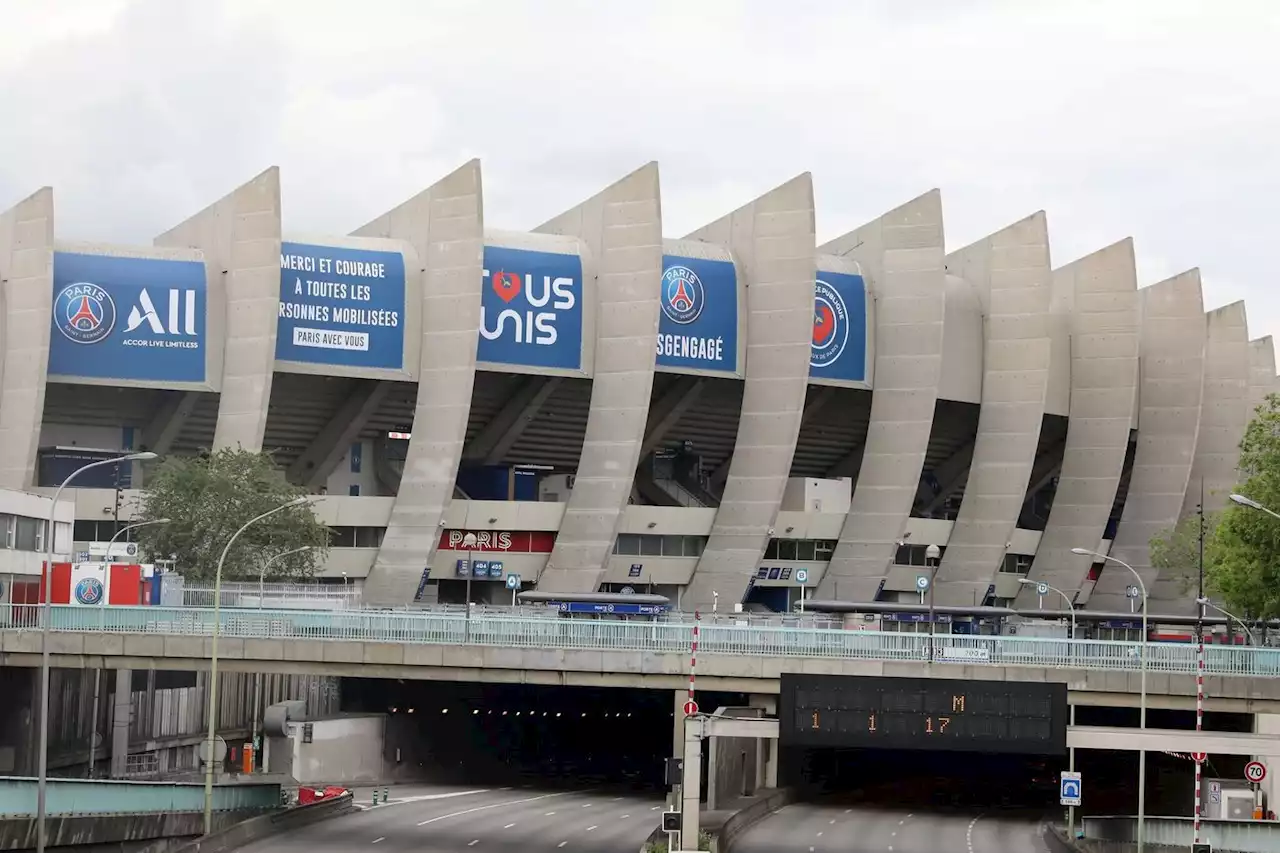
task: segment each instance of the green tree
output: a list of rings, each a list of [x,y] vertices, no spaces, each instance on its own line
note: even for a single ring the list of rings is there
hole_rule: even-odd
[[[305,490],[288,482],[267,454],[235,449],[225,449],[195,457],[172,457],[147,472],[138,521],[168,518],[170,522],[138,528],[139,546],[154,559],[174,559],[176,570],[189,580],[212,581],[220,555],[237,529],[254,517],[306,494]],[[296,579],[310,576],[326,556],[330,530],[316,518],[310,505],[304,504],[281,511],[252,525],[237,539],[223,566],[223,579],[257,579],[271,557],[309,545],[309,550],[270,561],[267,579]]]
[[[1180,519],[1173,528],[1164,530],[1149,541],[1151,565],[1159,569],[1162,577],[1177,579],[1179,590],[1183,595],[1198,588],[1200,551],[1200,530],[1201,518],[1198,513]],[[1221,513],[1211,512],[1204,515],[1204,554],[1206,586],[1213,574],[1212,566],[1216,557],[1214,535],[1221,518]]]
[[[1280,521],[1263,511],[1232,504],[1222,515],[1213,535],[1213,562],[1206,564],[1206,575],[1211,588],[1225,599],[1227,606],[1245,618],[1274,618],[1280,615]],[[1280,507],[1280,397],[1272,394],[1257,408],[1241,442],[1239,468],[1241,480],[1238,492],[1271,509]]]

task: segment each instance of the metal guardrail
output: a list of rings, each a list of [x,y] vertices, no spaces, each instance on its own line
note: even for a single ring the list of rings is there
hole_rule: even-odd
[[[356,585],[285,583],[267,583],[260,585],[254,582],[223,582],[219,596],[221,607],[264,607],[297,609],[305,609],[307,601],[325,609],[359,609],[362,605],[362,589]],[[212,607],[214,603],[214,588],[210,585],[194,584],[185,581],[182,585],[183,606],[192,607]]]
[[[47,785],[47,815],[86,815],[199,812],[203,809],[204,788],[203,784],[105,780],[49,779]],[[218,811],[277,808],[280,803],[280,785],[276,783],[249,783],[228,785],[215,785],[213,791],[213,810]],[[0,777],[0,815],[31,815],[37,812],[37,779],[25,777]]]
[[[811,627],[772,627],[700,621],[699,654],[917,662],[929,660],[972,666],[1017,666],[1137,671],[1145,648],[1149,671],[1155,673],[1193,673],[1196,669],[1196,649],[1191,645],[977,635],[949,635],[932,638],[928,635]],[[426,611],[321,611],[233,609],[220,611],[220,634],[225,637],[360,641],[446,645],[462,644],[516,648],[687,653],[694,623],[535,617]],[[214,610],[206,609],[146,606],[83,607],[56,604],[50,608],[52,631],[207,636],[213,633]],[[1248,647],[1206,647],[1206,670],[1209,674],[1280,678],[1280,649]],[[43,617],[41,605],[16,605],[0,611],[0,628],[37,629]]]
[[[1210,844],[1213,850],[1233,851],[1233,853],[1280,853],[1280,823],[1268,821],[1202,820],[1201,840]],[[1147,844],[1189,849],[1193,839],[1193,824],[1191,818],[1146,816],[1144,820],[1144,837]],[[1121,842],[1134,842],[1136,835],[1136,818],[1120,816],[1101,816],[1082,819],[1085,838]]]

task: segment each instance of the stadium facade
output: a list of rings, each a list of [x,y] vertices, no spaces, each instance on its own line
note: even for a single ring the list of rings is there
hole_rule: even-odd
[[[335,533],[324,576],[364,585],[366,601],[390,605],[426,601],[505,601],[509,575],[519,587],[560,594],[644,590],[668,594],[683,608],[788,608],[801,596],[857,602],[917,600],[919,577],[934,573],[937,604],[1036,603],[1023,577],[1047,582],[1094,610],[1131,611],[1131,574],[1071,551],[1095,548],[1134,565],[1165,613],[1190,605],[1183,585],[1150,567],[1149,538],[1198,507],[1220,508],[1236,480],[1238,444],[1254,408],[1277,384],[1272,339],[1250,340],[1243,302],[1205,312],[1198,270],[1139,288],[1131,239],[1065,264],[1050,259],[1047,216],[1038,212],[969,246],[946,251],[941,194],[933,190],[833,241],[817,244],[812,179],[805,173],[681,239],[663,235],[658,165],[649,164],[527,234],[485,229],[480,163],[472,162],[348,236],[293,236],[283,230],[278,170],[272,168],[145,246],[68,243],[55,238],[54,191],[46,187],[0,215],[0,273],[5,321],[0,346],[0,489],[43,490],[94,454],[143,449],[175,455],[228,446],[270,450],[291,479],[327,496],[316,508]],[[104,471],[75,490],[76,542],[103,540],[129,517],[145,470]],[[928,545],[939,546],[940,563],[926,567]]]

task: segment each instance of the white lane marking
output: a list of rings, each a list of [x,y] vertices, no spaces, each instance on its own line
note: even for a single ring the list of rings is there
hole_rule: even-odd
[[[817,837],[821,837],[824,834],[823,831],[819,831],[816,835]]]
[[[561,841],[557,846],[558,848],[562,848],[566,846],[567,845],[567,841]]]
[[[651,807],[650,811],[655,811],[660,809],[663,807],[659,806],[658,806]]]
[[[469,842],[467,846],[472,846],[476,845],[479,841],[479,839],[476,839]]]
[[[625,814],[621,815],[620,819],[627,819],[631,816],[628,814]]]
[[[586,828],[586,831],[592,831],[598,828],[598,825],[593,825]]]
[[[612,801],[619,801],[623,799],[623,797],[619,796],[620,797],[616,797],[612,798]]]
[[[902,826],[905,824],[905,820],[900,820],[898,825],[901,826]]]
[[[810,846],[809,849],[809,853],[815,853],[815,848],[814,846]]]
[[[982,815],[980,814],[973,818],[967,827],[966,836],[968,853],[973,853],[973,831],[976,824]]]
[[[509,829],[515,826],[515,823],[509,823],[502,828],[505,829]]]
[[[552,816],[556,814],[556,812],[555,811],[546,812],[544,816]]]
[[[843,813],[846,814],[850,814],[852,810],[853,809],[845,809]]]
[[[594,804],[590,803],[589,803],[582,805],[582,808],[588,808],[592,806]]]
[[[381,842],[385,840],[385,836],[383,837],[379,837],[373,840],[371,843],[376,844]]]
[[[425,826],[443,820],[487,810],[522,804],[564,795],[570,792],[558,792],[512,801],[503,801],[443,815],[419,822],[417,826]]]
[[[476,790],[459,791],[400,798],[392,802],[363,806],[361,810],[372,810],[412,803],[459,797],[489,792],[490,789],[474,789]]]
[[[836,823],[836,819],[832,819],[829,821],[829,825],[833,825]]]
[[[894,832],[891,832],[891,837],[896,837],[896,831],[892,831]]]

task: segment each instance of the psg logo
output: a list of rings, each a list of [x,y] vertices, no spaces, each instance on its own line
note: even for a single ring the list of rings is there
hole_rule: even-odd
[[[84,605],[96,605],[102,602],[104,591],[102,582],[95,578],[83,578],[76,585],[74,593],[77,602]]]
[[[104,288],[91,283],[81,282],[67,285],[55,296],[53,309],[55,325],[68,340],[80,344],[94,344],[106,339],[113,329],[116,319],[116,307],[110,295]]]
[[[661,306],[664,314],[673,322],[683,325],[691,324],[699,318],[705,304],[705,291],[702,283],[697,274],[685,266],[677,265],[666,268],[662,281],[662,301]]]
[[[849,330],[848,312],[844,301],[836,289],[826,282],[817,279],[815,288],[814,322],[811,355],[811,367],[816,368],[828,367],[840,358],[848,342]]]

